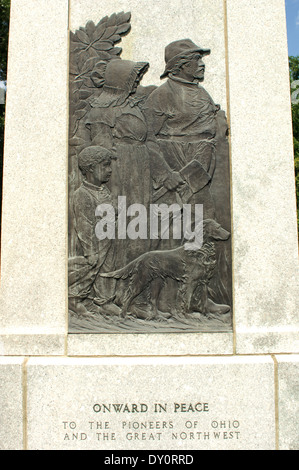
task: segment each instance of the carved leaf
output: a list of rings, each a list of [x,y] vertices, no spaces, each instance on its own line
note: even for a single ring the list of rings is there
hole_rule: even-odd
[[[94,67],[94,66],[98,60],[98,57],[91,57],[93,58],[88,58],[87,60],[83,62],[83,65],[80,71],[80,74],[81,76],[86,74],[87,73],[92,71]]]
[[[86,114],[87,113],[87,109],[85,109],[88,107],[84,107],[86,108],[82,109],[75,111],[74,115],[77,119],[78,120],[82,119]]]
[[[74,137],[69,140],[69,145],[72,146],[77,146],[84,145],[85,141],[82,139],[78,137]]]
[[[74,92],[80,89],[83,84],[83,80],[84,81],[81,77],[73,81],[73,85],[72,87],[74,91]]]
[[[115,44],[120,41],[121,41],[121,36],[117,34],[115,34],[108,39]]]
[[[71,31],[70,32],[70,36],[71,42],[79,42],[79,40],[75,34]]]
[[[117,26],[111,26],[107,28],[106,29],[102,37],[102,39],[108,39],[112,36],[114,35],[114,34],[117,30]]]
[[[130,12],[126,13],[122,12],[118,14],[117,23],[119,25],[123,23],[129,22],[131,18],[131,14]]]
[[[121,54],[122,50],[122,48],[120,47],[115,47],[109,52],[112,54],[116,56],[119,56]]]
[[[85,32],[81,30],[77,30],[76,32],[76,36],[80,39],[80,41],[87,45],[91,44],[90,43],[90,40],[88,36]]]
[[[81,100],[85,100],[89,98],[92,94],[92,92],[87,90],[83,90],[79,92],[80,101]]]
[[[90,47],[87,52],[88,52],[89,57],[92,58],[97,58],[98,60],[98,52],[92,47]]]
[[[98,61],[98,56],[94,57],[93,57],[89,59],[88,59],[85,65],[85,70],[89,72],[90,72],[94,69],[95,65]]]
[[[106,23],[99,23],[96,27],[95,32],[93,34],[93,41],[95,41],[101,39],[106,30],[107,26]]]
[[[107,52],[103,51],[99,51],[97,55],[97,58],[101,60],[108,61],[111,59],[111,55]],[[111,52],[111,54],[113,50],[112,48]]]
[[[113,48],[113,44],[111,42],[107,41],[98,41],[93,44],[92,47],[99,51],[107,51],[112,49]]]
[[[95,88],[95,84],[90,77],[91,76],[89,76],[84,79],[84,86],[88,88],[89,89],[94,90]]]
[[[72,62],[70,62],[69,71],[70,74],[73,75],[77,75],[79,74],[79,70],[77,64],[76,64]]]
[[[117,30],[118,35],[119,34],[123,34],[122,35],[126,33],[131,29],[131,25],[128,23],[124,23],[124,24],[119,26]]]
[[[115,26],[117,23],[117,14],[115,13],[113,13],[110,17],[107,22],[107,26]]]
[[[111,60],[111,55],[116,56],[121,53],[121,49],[116,49],[118,50],[112,53],[113,45],[121,41],[121,36],[126,34],[130,29],[131,26],[129,22],[131,17],[130,13],[121,12],[117,14],[113,14],[109,17],[107,16],[102,19],[96,26],[93,21],[89,21],[84,28],[82,26],[74,35],[71,31],[71,54],[80,55],[78,62],[78,66],[79,70],[82,70],[83,64],[84,61],[88,60],[88,56],[80,53],[80,51],[85,51],[89,57],[95,57],[99,53],[107,51],[112,51],[106,59],[107,60]],[[105,59],[102,55],[100,59]]]
[[[82,110],[86,108],[86,101],[82,100],[79,100],[76,104],[76,111],[78,110]]]
[[[69,140],[69,143],[71,147],[77,147],[79,145],[84,145],[84,143],[85,143],[83,139],[80,139],[80,137],[73,137],[73,138]]]
[[[89,53],[84,50],[77,55],[77,62],[79,71],[82,73],[82,71],[84,68],[85,64],[89,58]]]
[[[94,40],[93,39],[93,35],[95,31],[95,25],[93,21],[88,21],[88,23],[86,25],[86,32],[89,37],[90,41]]]
[[[108,19],[108,16],[106,16],[102,18],[98,24],[99,25],[105,23],[107,23]]]
[[[84,43],[80,42],[75,42],[75,41],[70,43],[70,53],[71,55],[75,55],[82,50],[86,48],[86,45]]]
[[[75,128],[79,123],[86,115],[89,109],[89,108],[87,105],[84,109],[76,110],[73,115],[73,120]]]
[[[80,81],[76,81],[74,80],[70,82],[70,95],[72,95],[71,99],[73,100],[73,95],[76,102],[77,98],[75,95],[80,89],[82,84]],[[82,80],[81,81],[82,83]]]

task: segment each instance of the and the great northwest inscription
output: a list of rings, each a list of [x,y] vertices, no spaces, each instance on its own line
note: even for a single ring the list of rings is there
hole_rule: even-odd
[[[73,333],[145,333],[215,331],[230,331],[232,327],[230,184],[228,132],[225,114],[202,86],[205,74],[204,59],[211,51],[194,43],[192,39],[179,39],[165,46],[165,65],[161,64],[161,85],[142,87],[142,79],[151,64],[147,62],[135,62],[121,59],[122,48],[116,46],[131,29],[131,14],[123,12],[104,18],[97,24],[91,21],[70,36],[70,112],[69,171],[69,331]]]
[[[96,446],[102,442],[106,445],[120,445],[133,441],[135,445],[143,442],[164,444],[168,442],[191,445],[215,445],[221,441],[237,441],[242,439],[242,426],[239,419],[222,419],[216,418],[208,402],[196,401],[191,402],[155,403],[95,403],[89,413],[90,418],[62,420],[60,427],[60,436],[66,445],[85,441]]]

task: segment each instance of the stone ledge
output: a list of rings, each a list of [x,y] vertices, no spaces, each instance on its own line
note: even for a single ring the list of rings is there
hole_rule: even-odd
[[[258,328],[250,329],[252,328],[237,329],[236,334],[236,354],[273,354],[296,353],[299,351],[299,330],[290,328],[286,329],[278,327],[277,329],[273,328]]]
[[[44,334],[38,333],[36,334],[5,334],[7,335],[0,334],[0,355],[5,356],[54,356],[58,355],[61,356],[65,354],[65,335],[61,334]]]
[[[94,334],[86,335],[77,334],[68,335],[68,355],[73,356],[160,356],[168,355],[172,356],[189,355],[222,355],[233,354],[233,333],[220,333],[178,334],[125,334],[121,335],[113,334],[98,335]]]

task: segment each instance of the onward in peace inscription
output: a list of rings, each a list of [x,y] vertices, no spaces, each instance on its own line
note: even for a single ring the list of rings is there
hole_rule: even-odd
[[[232,331],[232,311],[230,182],[228,132],[225,114],[201,85],[204,80],[205,70],[204,57],[212,52],[194,43],[191,39],[179,39],[165,46],[165,70],[161,63],[161,85],[142,87],[142,79],[151,64],[145,62],[135,62],[121,59],[122,48],[116,46],[131,29],[131,14],[123,12],[104,18],[96,25],[92,20],[71,35],[70,48],[70,125],[69,148],[69,333],[142,333],[224,331]]]

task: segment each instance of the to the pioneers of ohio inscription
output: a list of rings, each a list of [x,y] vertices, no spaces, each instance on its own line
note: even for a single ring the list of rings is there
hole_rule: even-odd
[[[191,38],[178,38],[165,46],[165,64],[161,63],[161,85],[143,87],[141,81],[151,65],[147,62],[136,62],[122,59],[119,44],[124,35],[129,34],[133,20],[130,13],[121,12],[104,18],[97,24],[91,21],[70,36],[69,211],[69,251],[68,272],[69,294],[69,333],[147,333],[232,331],[231,217],[230,210],[230,170],[227,120],[220,104],[216,104],[202,85],[205,75],[204,57],[214,52],[205,45],[196,44]]]
[[[202,449],[217,446],[229,445],[227,441],[234,447],[237,441],[242,442],[248,436],[245,424],[235,417],[229,419],[215,418],[208,402],[196,401],[191,402],[153,403],[146,402],[136,403],[95,403],[87,413],[89,418],[81,416],[71,419],[65,419],[60,422],[58,438],[67,446],[74,448],[83,441],[87,442],[94,448],[100,448],[104,444],[107,449],[113,445],[119,448],[132,441],[137,447],[141,443],[155,443],[164,446],[168,443],[173,443],[182,446],[186,445]]]

